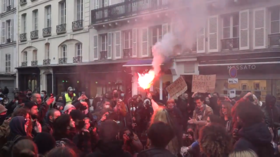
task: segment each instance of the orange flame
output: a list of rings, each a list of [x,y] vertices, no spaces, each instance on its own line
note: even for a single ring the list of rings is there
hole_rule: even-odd
[[[155,72],[151,70],[149,72],[144,74],[140,74],[138,73],[139,78],[138,79],[138,83],[141,88],[146,89],[150,88],[150,87],[152,84],[155,77]]]

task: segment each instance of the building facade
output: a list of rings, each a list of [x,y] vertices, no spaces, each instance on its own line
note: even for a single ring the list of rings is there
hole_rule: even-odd
[[[17,26],[17,1],[11,0],[1,0],[0,3],[0,18],[1,30],[0,35],[1,33],[0,54],[0,88],[4,89],[5,85],[9,90],[9,97],[12,98],[12,92],[16,86],[16,71],[15,66],[16,68],[18,64],[17,59]]]
[[[164,95],[164,91],[165,83],[172,82],[182,75],[190,86],[189,93],[191,90],[192,75],[199,74],[209,75],[214,73],[217,77],[216,84],[216,91],[227,96],[229,90],[235,90],[237,96],[244,92],[250,91],[255,93],[263,102],[266,94],[274,94],[280,100],[279,64],[280,28],[280,2],[277,0],[259,0],[253,1],[229,0],[222,6],[217,5],[215,1],[210,1],[206,3],[208,13],[203,27],[195,36],[195,46],[189,51],[180,50],[181,52],[172,56],[172,61],[168,68],[163,70],[162,77],[157,78],[154,88]],[[138,0],[133,1],[129,0],[120,1],[116,4],[109,0],[95,0],[91,5],[91,18],[90,41],[91,59],[102,62],[111,61],[116,62],[126,60],[130,60],[123,65],[131,70],[132,80],[131,86],[133,94],[141,93],[141,89],[139,89],[137,83],[138,73],[147,69],[151,69],[151,61],[152,57],[151,48],[156,42],[160,40],[165,33],[175,31],[172,14],[172,11],[179,10],[171,6],[176,1],[160,0],[152,0],[148,1]],[[229,71],[234,66],[237,70],[237,77],[239,80],[237,84],[228,84],[228,79],[231,78]],[[183,5],[188,3],[183,3],[180,7],[184,8]]]
[[[40,92],[40,90],[46,90],[50,93],[58,94],[58,95],[67,90],[67,86],[72,86],[78,89],[82,88],[80,84],[83,78],[79,73],[83,72],[83,69],[78,69],[79,66],[90,61],[89,40],[89,31],[88,27],[90,23],[90,0],[19,0],[18,21],[18,35],[19,39],[18,46],[18,85],[20,90],[30,89],[35,92]]]

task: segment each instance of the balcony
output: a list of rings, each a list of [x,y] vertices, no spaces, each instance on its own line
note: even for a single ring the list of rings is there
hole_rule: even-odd
[[[31,65],[33,66],[37,66],[38,65],[38,61],[31,61]]]
[[[280,46],[280,33],[278,34],[270,34],[269,37],[269,46],[272,46],[270,47],[275,46]]]
[[[9,37],[7,40],[6,38],[6,43],[10,43],[11,41],[11,39]]]
[[[132,56],[132,48],[127,48],[129,49],[123,49],[123,58],[131,58]]]
[[[153,0],[134,0],[132,1],[128,1],[121,3],[120,3],[106,7],[101,8],[97,9],[91,11],[92,20],[92,24],[94,24],[98,22],[102,22],[110,20],[114,20],[119,18],[122,17],[135,16],[133,15],[141,14],[144,12],[146,12],[158,10],[166,8],[169,6],[169,0],[157,0],[159,1]]]
[[[27,0],[20,0],[20,5],[22,6],[27,4]]]
[[[78,31],[83,29],[83,20],[80,20],[72,22],[72,30],[74,31]]]
[[[26,33],[22,33],[21,35],[20,33],[20,41],[23,42],[27,41],[27,34]]]
[[[27,66],[27,61],[23,62],[22,61],[21,66]]]
[[[51,60],[49,59],[44,59],[43,61],[43,65],[49,65]]]
[[[77,57],[73,57],[73,63],[81,63],[82,61],[82,56],[75,56]]]
[[[221,40],[222,50],[228,50],[239,49],[239,38],[231,38],[229,39],[223,39]]]
[[[100,51],[100,60],[104,60],[107,59],[107,51]]]
[[[67,58],[59,58],[59,64],[66,64],[67,62]]]
[[[35,30],[31,32],[30,36],[31,40],[38,39],[38,30]]]
[[[46,27],[48,28],[44,28],[43,31],[43,37],[47,37],[51,36],[51,27]]]
[[[11,9],[11,6],[7,6],[7,7],[6,11],[9,12],[7,11],[11,11],[12,7]]]
[[[66,33],[66,24],[59,24],[61,25],[57,25],[56,28],[56,32],[59,36],[59,34],[63,34]]]

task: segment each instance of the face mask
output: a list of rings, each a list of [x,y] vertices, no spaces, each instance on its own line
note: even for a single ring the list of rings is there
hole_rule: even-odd
[[[118,93],[114,93],[114,98],[118,98]]]
[[[33,119],[37,119],[38,116],[36,115],[31,115],[32,120]]]
[[[109,105],[105,105],[105,108],[109,108],[110,106]]]
[[[122,92],[121,97],[124,97],[126,95],[123,93]]]
[[[27,96],[30,97],[31,97],[32,93],[28,93]]]
[[[44,94],[40,94],[42,98],[43,96],[44,98]]]
[[[16,100],[15,103],[18,104],[18,100]]]

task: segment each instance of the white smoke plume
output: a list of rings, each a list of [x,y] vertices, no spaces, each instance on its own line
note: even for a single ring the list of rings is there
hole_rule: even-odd
[[[174,47],[178,47],[180,53],[185,52],[189,52],[192,48],[196,41],[196,35],[204,28],[205,28],[208,17],[207,7],[209,0],[169,0],[172,7],[174,11],[168,16],[171,18],[172,28],[173,32],[165,34],[160,41],[155,44],[152,49],[153,57],[153,62],[152,64],[156,75],[160,74],[161,66],[165,60],[170,57],[174,55]],[[178,11],[177,7],[188,6]],[[182,2],[185,3],[186,4],[182,4]],[[218,0],[223,1],[225,0]]]

